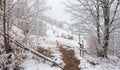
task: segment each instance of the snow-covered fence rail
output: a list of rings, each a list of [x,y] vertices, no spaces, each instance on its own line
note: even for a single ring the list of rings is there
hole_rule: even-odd
[[[14,44],[23,49],[30,52],[40,58],[42,58],[48,61],[53,63],[59,67],[63,70],[63,67],[61,66],[53,60],[48,57],[44,56],[46,55],[41,54],[38,52],[34,51],[34,50],[27,47],[26,47],[16,40],[12,40],[14,39],[12,38],[8,35],[6,35],[7,39],[9,37],[10,42],[14,43]],[[0,35],[4,36],[4,35],[0,30]]]
[[[85,49],[83,44],[79,43],[78,43],[80,47],[79,48],[80,52],[80,56],[83,57],[84,57],[85,52],[87,54],[89,54]]]

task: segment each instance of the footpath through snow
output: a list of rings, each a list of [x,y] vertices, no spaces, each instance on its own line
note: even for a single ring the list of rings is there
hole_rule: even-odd
[[[55,59],[56,58],[57,58],[56,62],[57,62],[63,66],[65,65],[65,63],[63,59],[61,57],[62,53],[60,52],[56,46],[57,45],[56,40],[60,42],[60,44],[67,45],[70,47],[63,47],[70,50],[74,50],[75,55],[74,56],[79,60],[80,64],[78,64],[78,67],[82,69],[80,70],[119,70],[120,68],[120,62],[119,58],[112,56],[114,57],[110,56],[112,57],[108,60],[109,59],[104,59],[96,57],[88,56],[90,55],[85,55],[84,58],[80,57],[79,46],[77,41],[70,40],[62,38],[52,37],[48,37],[44,38],[46,39],[45,41],[41,41],[41,45],[39,46],[44,46],[44,48],[49,49],[54,52],[53,54]],[[47,69],[50,70],[52,70],[50,69],[54,70],[54,67],[49,66],[49,64],[41,64],[43,65],[51,67],[52,68]],[[27,64],[26,66],[25,64],[25,68],[28,68]],[[59,68],[57,67],[58,69],[55,70],[59,70]],[[71,62],[70,64],[72,65]],[[42,69],[37,69],[40,70]],[[67,53],[66,54],[67,56]],[[71,61],[72,63],[72,60]],[[76,63],[77,65],[77,62]]]
[[[32,43],[31,43],[33,47],[28,47],[35,50],[40,47],[45,48],[43,49],[48,49],[52,51],[52,55],[55,57],[51,58],[51,59],[59,64],[60,66],[65,67],[70,67],[71,69],[72,70],[81,70],[79,69],[84,70],[119,70],[120,68],[120,58],[114,56],[110,56],[110,60],[96,57],[92,57],[92,56],[86,54],[84,57],[80,57],[80,53],[78,41],[76,40],[72,40],[66,39],[62,37],[58,37],[53,35],[51,36],[43,37],[45,38],[34,36],[35,35],[31,35],[27,38],[29,38]],[[53,65],[52,63],[48,62],[43,59],[38,58],[34,55],[29,53],[26,55],[28,56],[27,59],[25,59],[21,65],[24,69],[25,70],[63,70],[58,67]],[[58,47],[57,42],[60,42],[58,43],[65,46],[61,46],[64,48],[64,52],[61,52],[59,48]],[[20,30],[21,33],[17,33],[19,34],[23,37],[24,37],[22,33]],[[13,29],[17,31],[14,32],[19,32],[19,29],[18,31],[17,28]],[[75,69],[76,67],[78,69]],[[70,55],[72,56],[67,56]],[[65,69],[67,70],[67,68]],[[69,59],[71,60],[68,60]],[[75,64],[72,64],[73,63]],[[75,68],[74,67],[75,65]]]

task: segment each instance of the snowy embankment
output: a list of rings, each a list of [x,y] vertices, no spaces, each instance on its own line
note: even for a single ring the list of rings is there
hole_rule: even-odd
[[[41,47],[46,49],[50,49],[53,53],[52,55],[55,57],[51,60],[54,60],[56,61],[55,62],[59,64],[63,67],[64,65],[64,63],[62,59],[61,58],[61,54],[56,46],[57,46],[57,42],[55,41],[57,41],[61,44],[68,45],[69,46],[73,46],[70,48],[78,48],[78,46],[79,46],[77,41],[75,40],[71,40],[61,37],[61,35],[62,33],[67,34],[71,34],[66,31],[62,29],[58,28],[57,29],[59,31],[55,31],[55,33],[52,32],[57,28],[55,27],[57,26],[52,27],[50,26],[48,31],[46,31],[47,36],[45,37],[38,37],[34,35],[30,35],[29,38],[30,38],[32,42],[32,46],[33,45],[36,47],[32,47],[36,49],[37,47]],[[38,61],[34,59],[33,60],[31,56],[28,60],[27,58],[22,65],[23,68],[24,66],[25,70],[44,70],[42,69],[49,70],[62,70],[58,67],[53,67],[52,68],[51,63],[46,62],[48,63],[39,62],[42,60],[40,58],[39,61]],[[56,60],[55,59],[58,59]]]
[[[61,54],[57,47],[55,46],[57,46],[57,42],[56,42],[57,40],[60,44],[69,46],[68,49],[71,49],[75,51],[75,58],[76,56],[79,61],[80,59],[80,65],[78,66],[82,69],[80,70],[119,70],[120,68],[120,62],[119,58],[115,57],[111,57],[108,61],[108,59],[104,59],[96,57],[88,56],[90,55],[85,55],[84,58],[80,57],[79,50],[78,40],[75,39],[74,41],[74,39],[72,40],[61,37],[59,36],[63,33],[69,34],[67,33],[70,33],[59,28],[58,29],[54,35],[53,31],[56,29],[55,25],[54,27],[46,32],[47,36],[45,37],[38,37],[34,35],[29,35],[29,37],[28,37],[32,43],[31,43],[33,47],[30,47],[35,50],[36,49],[38,48],[36,47],[40,47],[51,50],[53,53],[51,54],[55,57],[51,58],[51,59],[62,66],[63,67],[65,63],[63,61],[61,58]],[[48,62],[44,62],[43,63],[44,59],[38,58],[32,54],[30,53],[26,54],[28,55],[28,58],[24,60],[22,64],[21,65],[22,68],[23,66],[24,70],[62,70],[62,69],[58,67],[54,67],[53,68],[52,63]],[[21,30],[14,26],[13,29],[13,31],[22,36],[23,37],[24,37],[23,32]],[[33,58],[34,57],[36,58]]]
[[[81,58],[81,62],[80,66],[82,69],[83,70],[120,70],[120,59],[114,56],[111,56],[113,57],[108,59],[96,57],[87,56],[85,57],[83,58],[85,59]]]
[[[23,64],[22,63],[22,68],[23,66],[24,70],[62,70],[60,68],[56,67],[51,67],[50,64],[43,63],[36,60],[30,59],[26,59],[28,60],[25,60]]]
[[[71,49],[75,51],[75,55],[80,60],[80,65],[79,66],[81,68],[81,70],[119,70],[120,69],[120,60],[117,57],[111,57],[109,60],[107,59],[98,58],[98,57],[92,57],[93,56],[85,55],[85,57],[84,58],[80,57],[80,54],[79,54],[79,46],[77,41],[69,40],[68,39],[60,38],[60,37],[53,37],[53,36],[47,37],[45,38],[45,41],[41,41],[41,43],[40,46],[43,46],[44,48],[46,48],[46,49],[51,49],[51,51],[53,51],[54,52],[53,55],[54,55],[54,58],[57,58],[57,60],[56,60],[57,63],[63,63],[63,65],[64,65],[63,61],[61,59],[60,55],[62,54],[58,51],[58,49],[56,48],[56,39],[61,44],[70,46],[69,49]],[[33,65],[33,67],[32,67],[32,65],[31,65],[31,68],[33,68],[33,69],[30,69],[33,70],[34,69],[34,70],[42,70],[41,65],[42,67],[46,67],[46,70],[62,70],[59,67],[52,67],[49,64],[39,63],[37,61],[36,62],[34,61],[35,63],[38,63],[38,65],[36,65],[37,66]],[[27,68],[29,68],[29,66],[27,64],[25,60],[26,65],[23,66],[26,68],[26,70],[27,70]],[[92,64],[92,62],[97,63],[95,65],[94,64]],[[34,66],[35,66],[36,68],[34,68]],[[27,61],[29,61],[28,59]],[[38,68],[38,69],[35,69]],[[29,64],[29,62],[28,63]],[[90,62],[91,62],[91,63]],[[43,65],[43,66],[42,65]],[[44,68],[43,68],[44,69]]]

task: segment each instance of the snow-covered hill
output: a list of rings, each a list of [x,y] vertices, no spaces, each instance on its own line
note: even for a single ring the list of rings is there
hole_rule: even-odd
[[[46,34],[47,35],[43,37],[34,35],[32,34],[28,35],[27,39],[30,41],[26,42],[28,44],[23,44],[27,47],[34,50],[35,51],[39,48],[43,48],[47,50],[49,50],[53,53],[51,55],[54,57],[50,58],[52,60],[59,64],[62,67],[64,67],[65,63],[62,58],[62,54],[59,50],[59,45],[63,45],[61,46],[65,48],[68,50],[73,50],[75,54],[74,57],[78,59],[80,61],[79,68],[81,68],[81,70],[119,70],[120,68],[120,61],[118,57],[113,57],[113,56],[109,59],[104,59],[96,57],[93,57],[87,54],[86,53],[84,57],[80,57],[80,51],[78,41],[78,36],[73,34],[71,34],[71,31],[63,29],[57,26],[53,25],[51,25],[51,24],[47,22],[43,22],[45,25],[46,23],[47,28],[45,32]],[[23,54],[28,56],[27,57],[27,58],[22,60],[22,64],[21,62],[20,67],[23,67],[24,69],[25,70],[63,70],[60,67],[56,66],[52,66],[53,64],[51,62],[47,61],[46,62],[43,58],[39,58],[33,54],[29,52],[27,52]],[[25,43],[21,41],[23,41],[25,37],[23,33],[23,30],[15,26],[12,26],[12,28],[10,32],[11,36],[17,40],[21,42],[21,43]],[[81,39],[85,41],[86,41],[83,36]],[[84,43],[85,46],[88,44]]]

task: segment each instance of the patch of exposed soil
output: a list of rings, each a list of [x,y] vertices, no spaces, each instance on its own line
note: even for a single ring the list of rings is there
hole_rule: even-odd
[[[59,48],[59,51],[63,54],[61,55],[63,62],[64,60],[65,65],[64,68],[64,70],[81,70],[79,67],[80,61],[81,60],[79,60],[74,56],[75,54],[74,50],[67,50],[67,49],[62,47],[61,45]]]

